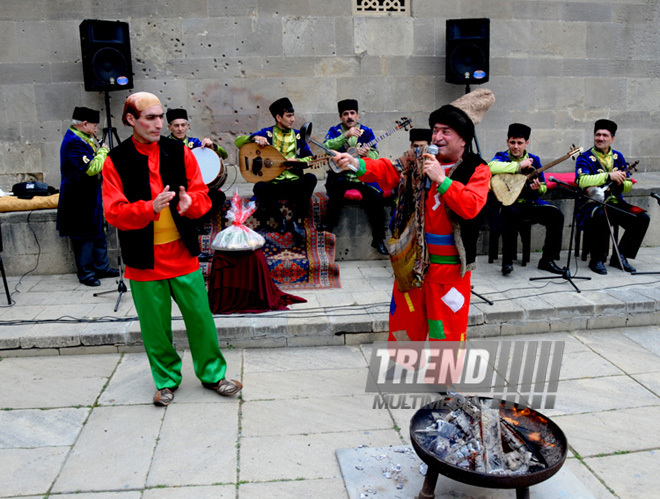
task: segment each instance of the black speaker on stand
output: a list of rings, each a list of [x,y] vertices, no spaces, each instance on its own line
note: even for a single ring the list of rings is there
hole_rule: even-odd
[[[112,126],[109,91],[133,89],[133,78],[128,23],[117,21],[91,20],[84,20],[80,25],[80,33],[85,91],[100,91],[104,92],[106,115],[106,126],[103,130],[103,136],[100,143],[107,142],[110,149],[121,142],[117,133],[117,129]],[[118,296],[114,310],[117,311],[122,297],[128,290],[123,278],[124,273],[120,247],[117,246],[118,257],[119,277],[117,290]],[[115,291],[105,291],[92,294],[96,297]],[[115,228],[115,236],[118,242],[118,234]]]
[[[445,80],[450,84],[465,84],[465,94],[470,93],[470,83],[479,84],[486,83],[489,79],[490,18],[478,18],[476,19],[446,19],[446,55]],[[474,140],[478,154],[481,155],[478,139],[475,132]]]

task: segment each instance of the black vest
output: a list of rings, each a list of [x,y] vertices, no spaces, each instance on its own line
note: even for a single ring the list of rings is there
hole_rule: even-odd
[[[197,230],[193,221],[186,217],[178,214],[177,207],[179,200],[179,185],[188,188],[184,161],[185,144],[162,136],[159,142],[160,156],[160,175],[164,186],[169,185],[171,191],[177,192],[169,206],[175,224],[185,246],[193,257],[199,255],[200,249]],[[132,139],[128,139],[108,153],[122,181],[124,193],[129,202],[148,201],[152,199],[149,180],[148,157],[139,153],[135,147]],[[153,222],[149,222],[145,228],[134,230],[119,230],[119,240],[123,259],[126,265],[138,269],[154,269],[154,235]]]
[[[480,229],[482,225],[485,214],[485,206],[477,216],[472,219],[465,219],[459,216],[455,213],[451,212],[450,217],[461,226],[461,236],[465,250],[465,265],[473,264],[476,260],[477,244]],[[473,153],[466,152],[463,156],[463,161],[451,175],[451,180],[456,180],[465,185],[468,183],[475,171],[477,166],[487,163],[478,155]]]

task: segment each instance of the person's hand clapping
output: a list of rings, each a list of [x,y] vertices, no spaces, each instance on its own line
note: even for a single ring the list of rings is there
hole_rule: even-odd
[[[192,199],[183,186],[180,186],[179,191],[179,195],[178,214],[182,215],[189,209],[192,204]]]
[[[164,187],[163,191],[156,196],[153,201],[152,205],[154,213],[160,213],[164,208],[168,206],[170,202],[175,196],[175,192],[169,191],[169,185]]]

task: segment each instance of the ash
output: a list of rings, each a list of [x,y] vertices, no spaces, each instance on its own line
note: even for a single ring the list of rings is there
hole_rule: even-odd
[[[490,400],[482,400],[477,397],[467,397],[457,394],[453,394],[446,399],[447,409],[441,411],[429,410],[428,423],[426,427],[414,430],[418,441],[424,448],[445,462],[455,466],[483,473],[503,475],[520,475],[546,469],[553,445],[544,446],[531,443],[529,437],[530,433],[541,434],[543,429],[541,424],[534,424],[530,430],[527,419],[516,419],[502,413],[499,408],[493,408]]]

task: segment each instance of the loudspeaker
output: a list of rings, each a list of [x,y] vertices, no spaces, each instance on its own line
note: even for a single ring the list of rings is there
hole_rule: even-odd
[[[129,31],[129,23],[117,21],[89,20],[83,21],[80,25],[80,34],[85,91],[108,91],[133,89],[133,79]]]
[[[489,51],[490,19],[485,18],[477,19],[464,19],[446,20],[446,82],[454,84],[481,84],[489,81]]]

